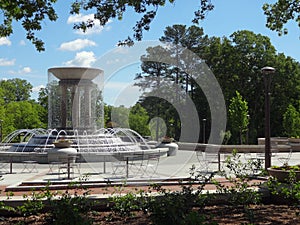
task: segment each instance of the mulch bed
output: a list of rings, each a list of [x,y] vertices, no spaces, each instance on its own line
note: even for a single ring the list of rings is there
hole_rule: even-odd
[[[262,225],[275,224],[281,224],[296,225],[300,224],[300,208],[285,203],[279,202],[276,204],[273,203],[257,205],[250,205],[246,210],[243,206],[217,205],[211,205],[204,208],[193,208],[202,215],[205,215],[206,221],[213,221],[220,225],[231,224],[229,225],[252,224]],[[123,224],[140,225],[144,225],[152,224],[149,216],[140,211],[134,212],[134,216],[130,217],[121,217],[114,214],[110,211],[97,210],[97,211],[89,214],[88,216],[93,219],[94,224],[123,225]],[[22,224],[40,225],[44,225],[48,224],[46,219],[47,217],[47,213],[25,217],[15,216],[5,216],[0,214],[0,225],[7,225],[19,223],[21,221],[25,222]],[[139,190],[147,191],[149,187],[147,186],[134,186],[130,187],[125,187],[119,188],[115,187],[99,188],[89,188],[90,192],[90,195],[99,194],[124,193],[132,192],[135,193]],[[181,190],[180,185],[169,185],[164,187],[171,190]],[[19,196],[25,194],[29,194],[32,192],[15,192],[14,195]],[[5,187],[1,186],[0,188],[2,196],[6,196]],[[213,185],[208,185],[205,189],[214,189]],[[67,190],[59,190],[63,192]]]
[[[294,206],[269,204],[267,205],[251,205],[247,211],[242,207],[223,205],[208,206],[203,209],[194,209],[205,215],[207,221],[213,221],[220,225],[236,225],[245,224],[268,225],[284,224],[295,225],[300,224],[299,208],[292,207]],[[152,224],[150,218],[142,212],[134,212],[133,217],[122,217],[115,215],[108,211],[98,211],[89,215],[93,220],[95,224],[121,225],[125,224],[138,225],[145,225]],[[7,225],[16,224],[21,221],[24,221],[24,224],[37,225],[45,225],[47,224],[46,220],[47,214],[39,214],[41,215],[30,216],[26,218],[22,217],[0,217],[0,225]]]

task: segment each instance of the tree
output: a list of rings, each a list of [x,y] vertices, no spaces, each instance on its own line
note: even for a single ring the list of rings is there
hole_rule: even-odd
[[[42,29],[42,22],[46,21],[46,17],[51,21],[56,21],[58,17],[52,5],[57,1],[55,0],[46,0],[32,1],[20,0],[16,1],[6,0],[0,0],[0,9],[2,10],[3,22],[0,26],[0,37],[5,37],[10,36],[13,32],[13,22],[16,21],[21,23],[23,27],[26,32],[26,38],[32,42],[35,46],[38,51],[43,51],[45,50],[44,46],[44,42],[40,39],[36,37],[35,32]]]
[[[30,97],[32,90],[32,85],[28,82],[26,80],[18,79],[20,78],[16,78],[12,79],[6,80],[1,80],[0,83],[0,88],[2,88],[3,93],[3,97],[4,101],[6,104],[12,101],[26,101],[30,99]]]
[[[133,39],[140,41],[143,36],[143,31],[150,29],[150,25],[155,17],[157,12],[160,7],[164,7],[167,1],[172,4],[175,0],[116,0],[117,1],[103,0],[100,1],[94,0],[83,1],[77,0],[71,3],[71,7],[70,14],[79,14],[82,10],[90,12],[94,10],[94,18],[74,25],[74,29],[80,29],[84,31],[94,26],[96,22],[103,26],[112,18],[122,19],[125,12],[129,8],[133,9],[135,13],[143,15],[133,28],[134,34]],[[5,37],[10,36],[13,32],[13,22],[19,22],[20,21],[26,33],[26,38],[32,42],[38,51],[45,51],[44,42],[40,39],[36,37],[35,31],[38,31],[42,29],[42,22],[48,21],[56,21],[58,17],[53,5],[58,1],[56,0],[50,0],[28,1],[19,0],[19,1],[2,0],[0,3],[0,8],[3,13],[3,22],[0,26],[0,37]],[[193,22],[197,23],[200,19],[204,19],[207,12],[213,9],[213,6],[209,0],[201,0],[199,9],[196,10]],[[120,44],[127,44],[132,43],[132,38],[128,37],[124,42],[120,42]]]
[[[48,109],[48,88],[41,88],[39,92],[38,99],[37,99],[39,104],[46,109]]]
[[[41,120],[40,119],[39,114],[39,110],[41,106],[35,103],[35,104],[31,101],[20,101],[18,102],[12,102],[8,103],[5,109],[5,115],[6,115],[4,119],[5,126],[3,128],[3,134],[7,135],[8,134],[18,129],[31,129],[45,126]]]
[[[262,118],[264,118],[264,84],[263,75],[260,70],[267,65],[272,65],[277,71],[273,78],[272,90],[271,113],[272,111],[271,119],[272,121],[271,126],[272,135],[282,135],[282,116],[286,108],[285,104],[296,96],[293,95],[297,93],[299,80],[297,81],[299,65],[286,57],[280,55],[276,55],[276,50],[268,37],[246,30],[242,30],[233,33],[228,37],[218,38],[220,37],[211,37],[203,56],[205,61],[216,77],[222,89],[227,105],[229,105],[232,98],[236,95],[234,91],[238,91],[248,102],[249,113],[251,120],[249,127],[249,137],[251,142],[255,143],[258,136],[264,136],[264,124]],[[289,89],[284,87],[289,85]]]
[[[191,83],[191,93],[193,93],[193,85],[194,83],[191,77],[185,72],[181,72],[178,67],[180,66],[185,71],[189,71],[194,65],[185,63],[186,62],[193,62],[193,60],[185,60],[184,64],[181,59],[185,56],[191,56],[185,52],[185,48],[193,52],[197,52],[199,56],[207,43],[208,37],[204,33],[203,29],[193,25],[187,28],[186,25],[175,24],[175,25],[166,27],[164,34],[159,40],[166,43],[171,44],[170,48],[170,53],[175,59],[176,57],[176,62],[177,68],[175,68],[175,83],[177,84],[180,82],[185,83],[185,90],[187,94],[189,85]]]
[[[283,116],[283,126],[285,130],[285,134],[289,137],[299,137],[300,135],[300,112],[296,110],[296,108],[292,105],[290,104],[287,109]]]
[[[151,22],[155,19],[158,9],[165,6],[168,3],[174,4],[177,0],[118,0],[114,1],[108,0],[76,0],[71,3],[70,14],[79,14],[81,11],[94,12],[94,19],[74,24],[74,29],[79,29],[83,31],[93,27],[97,23],[103,26],[107,24],[110,19],[116,18],[121,21],[125,12],[131,9],[141,17],[133,28],[134,33],[133,37],[129,37],[125,40],[119,42],[120,45],[125,44],[132,44],[134,40],[140,41],[143,36],[143,32],[149,30]],[[38,51],[45,51],[43,40],[37,38],[35,32],[42,29],[42,22],[51,21],[56,21],[58,16],[53,6],[58,0],[49,0],[29,1],[19,0],[17,1],[3,0],[0,3],[0,8],[3,13],[3,22],[0,26],[0,37],[9,37],[13,32],[13,22],[20,22],[26,32],[26,38],[32,42]],[[284,25],[290,20],[295,20],[300,27],[299,4],[299,0],[279,0],[273,4],[264,4],[263,9],[267,18],[267,27],[280,33],[286,33],[286,29],[282,30]],[[193,23],[198,24],[200,20],[205,19],[207,13],[215,8],[210,0],[201,0],[199,7],[194,13]]]
[[[138,81],[134,84],[140,87],[140,89],[144,91],[144,94],[140,100],[141,105],[145,108],[148,114],[151,119],[156,118],[162,118],[168,127],[168,136],[170,131],[170,125],[171,123],[178,128],[172,135],[177,138],[179,135],[179,129],[180,124],[178,119],[174,119],[175,114],[174,109],[170,103],[163,98],[167,97],[172,100],[176,100],[176,91],[174,91],[174,87],[172,84],[177,81],[172,72],[174,70],[172,66],[165,63],[166,59],[170,59],[171,52],[168,50],[160,46],[146,48],[147,54],[142,56],[141,59],[142,62],[141,67],[142,72],[137,74],[135,79]],[[160,120],[156,120],[155,127],[156,125],[156,132],[158,132],[160,125]],[[158,138],[158,133],[156,133],[154,137]],[[173,119],[173,123],[169,122]],[[155,61],[152,60],[154,57]]]
[[[38,99],[38,104],[40,107],[39,112],[39,116],[41,120],[44,124],[48,124],[48,88],[41,88],[39,92]]]
[[[243,133],[247,130],[249,122],[248,113],[248,105],[246,99],[245,101],[237,90],[236,92],[236,96],[231,99],[228,112],[229,111],[228,116],[229,114],[229,124],[231,132],[233,135],[238,133],[239,135],[239,141],[241,145],[243,142]]]
[[[130,109],[125,107],[126,106],[122,105],[118,107],[113,107],[111,110],[111,121],[110,121],[113,126],[114,127],[129,128],[129,119],[128,121]]]
[[[150,131],[148,126],[149,118],[149,117],[146,110],[138,103],[137,104],[132,107],[131,107],[129,115],[129,124],[131,129],[134,130],[143,136],[148,136],[150,135]]]
[[[280,35],[289,33],[288,32],[288,30],[284,26],[287,22],[291,20],[295,20],[295,22],[298,23],[299,28],[300,26],[300,1],[298,0],[278,0],[278,1],[272,4],[264,4],[263,7],[264,12],[267,18],[267,21],[266,26],[270,29],[277,32]]]
[[[0,127],[1,125],[0,132],[0,142],[2,141],[3,135],[3,127],[4,123],[3,125],[5,114],[5,110],[4,106],[3,93],[1,86],[0,89]]]

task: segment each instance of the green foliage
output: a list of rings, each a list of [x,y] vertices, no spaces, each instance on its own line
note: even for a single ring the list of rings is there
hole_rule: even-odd
[[[288,32],[287,28],[283,26],[288,23],[290,20],[294,20],[298,25],[300,28],[300,17],[299,0],[281,0],[271,4],[265,3],[263,6],[264,13],[267,17],[267,21],[266,26],[270,29],[277,32],[280,36],[283,34],[287,34]]]
[[[210,225],[217,225],[217,223],[215,222],[210,222],[208,216],[206,215],[200,214],[199,212],[195,211],[190,211],[185,217],[181,224],[184,225],[205,225],[203,224]]]
[[[254,211],[249,208],[249,204],[259,204],[261,201],[262,194],[258,192],[255,188],[259,186],[259,183],[255,182],[251,182],[251,177],[253,176],[253,172],[259,165],[260,167],[260,162],[254,160],[250,160],[246,163],[241,160],[241,155],[235,150],[233,150],[232,155],[227,157],[225,163],[225,167],[230,171],[223,171],[222,175],[223,174],[228,181],[229,181],[230,185],[223,184],[217,181],[214,182],[217,188],[218,193],[224,194],[228,197],[228,201],[231,205],[233,207],[243,206],[244,211],[250,223],[253,222],[254,216]]]
[[[51,192],[48,185],[41,191],[37,192],[33,191],[31,195],[24,195],[23,197],[25,201],[22,205],[18,206],[15,208],[8,207],[4,205],[1,205],[1,209],[11,210],[21,215],[24,219],[18,224],[27,224],[26,220],[29,216],[34,215],[38,215],[43,212],[48,211],[46,220],[47,224],[67,225],[71,224],[76,225],[87,225],[92,224],[92,220],[88,215],[92,210],[93,202],[87,198],[90,191],[85,189],[80,183],[74,183],[70,185],[71,189],[64,192]],[[83,194],[79,194],[80,191]]]
[[[35,31],[38,31],[42,29],[42,22],[46,20],[46,16],[49,21],[56,21],[58,17],[52,5],[57,1],[55,0],[50,0],[28,1],[20,1],[0,0],[0,8],[2,12],[3,22],[0,26],[0,37],[5,37],[11,35],[13,32],[13,22],[21,22],[22,26],[26,32],[26,38],[32,42],[35,46],[38,51],[44,51],[44,45],[43,41],[35,36]]]
[[[141,210],[145,213],[150,215],[151,222],[156,225],[163,225],[167,224],[178,225],[184,225],[215,224],[208,221],[210,219],[205,215],[203,215],[199,212],[193,211],[193,207],[203,207],[208,199],[207,195],[203,194],[204,186],[211,181],[214,174],[208,176],[204,176],[198,173],[193,166],[191,169],[190,182],[188,183],[178,182],[182,190],[174,191],[168,190],[157,184],[153,184],[149,189],[148,192],[140,191],[136,193],[128,193],[124,195],[119,194],[111,197],[110,202],[112,205],[112,209],[115,214],[119,216],[134,216],[133,212],[137,210]]]
[[[33,102],[25,101],[22,101],[18,102],[11,102],[6,105],[5,111],[6,117],[4,120],[6,125],[3,127],[4,133],[8,134],[8,133],[13,131],[17,129],[22,129],[26,128],[30,129],[34,128],[39,127],[43,124],[40,118],[39,112],[41,112],[41,110],[40,106]],[[7,130],[11,124],[12,128],[13,126],[13,130]]]
[[[248,109],[248,105],[247,101],[242,98],[241,94],[237,91],[236,92],[236,96],[234,97],[230,100],[229,111],[228,116],[229,114],[229,125],[232,132],[233,132],[239,133],[240,139],[240,144],[244,143],[243,142],[242,134],[246,131],[247,131],[249,122],[248,113],[249,115]]]
[[[225,177],[232,185],[225,185],[221,183],[216,181],[217,190],[219,193],[228,194],[230,203],[235,206],[240,205],[246,206],[250,204],[256,204],[260,202],[261,198],[261,194],[256,191],[251,187],[255,187],[259,184],[250,182],[254,171],[259,164],[255,161],[250,160],[245,163],[240,159],[241,155],[235,150],[233,150],[232,155],[227,157],[225,162],[225,166],[230,172],[224,171],[223,174]]]
[[[150,133],[148,125],[149,117],[146,110],[138,103],[137,104],[132,107],[131,107],[129,115],[129,124],[131,129],[134,130],[143,136],[147,136],[151,134]]]
[[[230,131],[229,130],[227,131],[221,131],[221,134],[220,134],[222,141],[223,139],[223,144],[225,144],[226,145],[230,139],[232,135]]]
[[[207,45],[208,39],[207,35],[204,35],[203,29],[196,26],[189,26],[177,24],[175,25],[166,27],[164,34],[160,39],[164,43],[171,44],[168,49],[163,48],[160,46],[151,47],[147,48],[147,53],[140,58],[142,62],[141,67],[142,72],[136,75],[136,81],[135,85],[145,92],[140,101],[142,106],[146,109],[151,119],[162,118],[167,128],[165,134],[159,135],[159,129],[162,123],[156,123],[156,129],[155,139],[166,135],[173,137],[177,140],[181,137],[180,132],[182,127],[177,110],[174,106],[177,104],[184,104],[185,94],[190,94],[192,98],[195,96],[195,82],[191,74],[186,73],[196,66],[194,62],[196,60],[187,59],[184,64],[181,59],[187,56],[186,48],[194,51],[198,53]],[[176,61],[177,67],[163,62],[167,59]],[[189,112],[181,116],[180,114],[182,120],[184,116],[187,121],[191,121]],[[185,89],[184,93],[175,90],[179,88]],[[157,62],[153,62],[153,58],[158,59]],[[200,98],[195,98],[193,99],[197,100]],[[201,106],[203,109],[203,104]]]
[[[166,3],[175,4],[176,0],[153,0],[149,1],[141,0],[119,0],[112,2],[109,0],[96,1],[92,0],[86,1],[72,1],[70,14],[78,14],[82,11],[86,11],[94,13],[93,19],[86,21],[74,24],[74,29],[78,29],[84,31],[93,27],[99,22],[104,27],[110,20],[116,18],[122,20],[125,12],[131,9],[137,14],[141,16],[133,28],[134,33],[133,37],[129,37],[125,40],[119,42],[119,45],[132,45],[134,40],[140,41],[143,37],[143,32],[150,30],[150,25],[156,16],[158,9],[166,6]],[[41,30],[44,22],[57,20],[58,16],[53,5],[58,1],[56,0],[24,1],[17,1],[1,0],[0,7],[3,13],[3,21],[0,25],[0,37],[6,37],[11,35],[14,31],[13,26],[13,22],[20,22],[23,28],[26,32],[26,38],[32,42],[38,51],[45,51],[43,40],[37,38],[35,32]],[[279,35],[287,33],[287,29],[283,27],[289,20],[295,20],[300,27],[299,6],[299,0],[283,0],[270,4],[266,3],[263,7],[264,12],[267,18],[266,26],[272,30],[277,31]],[[208,12],[213,10],[214,6],[210,0],[201,0],[199,8],[195,10],[192,22],[198,24],[200,20],[204,20]]]
[[[43,193],[32,192],[31,196],[25,195],[23,197],[26,201],[22,205],[17,207],[16,210],[16,211],[24,217],[27,217],[31,215],[37,215],[43,210],[44,206],[43,200],[44,196]]]
[[[91,211],[92,206],[92,202],[87,198],[89,191],[84,192],[83,194],[79,194],[76,192],[72,194],[68,191],[65,192],[57,196],[57,199],[53,198],[56,196],[51,196],[50,202],[50,206],[52,207],[48,220],[50,224],[57,225],[67,225],[71,224],[78,225],[87,225],[92,224],[91,218],[86,215]]]
[[[41,88],[39,92],[38,101],[39,104],[46,109],[48,109],[48,95],[49,93],[48,88]]]
[[[203,207],[208,199],[208,195],[203,194],[204,186],[212,180],[214,173],[207,176],[202,175],[195,170],[195,167],[192,167],[190,172],[191,176],[191,182],[188,184],[181,183],[181,191],[172,191],[165,189],[158,185],[153,186],[154,190],[160,195],[156,196],[149,197],[148,208],[148,212],[150,212],[150,217],[154,224],[158,225],[169,224],[179,225],[184,224],[215,224],[209,222],[205,216],[200,214],[197,212],[192,212],[193,207],[197,206],[199,207]]]
[[[104,104],[104,124],[106,128],[109,127],[113,127],[115,126],[110,126],[111,120],[112,120],[111,117],[111,113],[113,106],[109,106],[111,105]]]
[[[183,190],[183,192],[170,191],[160,188],[156,189],[164,196],[160,198],[156,197],[152,198],[149,203],[149,210],[151,213],[151,218],[155,225],[171,224],[180,224],[184,220],[185,216],[189,213],[193,206],[195,196],[191,194],[187,189]]]
[[[32,91],[32,85],[25,80],[14,78],[16,79],[2,80],[0,82],[0,104],[0,118],[3,122],[2,125],[3,137],[14,131],[18,129],[42,127],[46,127],[47,121],[47,109],[41,105],[30,99],[30,95]]]
[[[126,40],[118,42],[120,46],[125,44],[130,45],[133,43],[133,39],[139,41],[142,39],[144,31],[149,31],[151,23],[154,19],[159,8],[164,7],[168,1],[170,3],[175,3],[175,0],[152,0],[148,1],[142,0],[127,0],[123,1],[119,0],[115,1],[113,5],[110,1],[102,1],[99,5],[98,1],[90,0],[88,1],[77,1],[72,4],[71,14],[79,14],[81,10],[85,10],[89,11],[91,10],[95,11],[94,16],[94,20],[90,20],[86,22],[77,23],[74,26],[75,29],[80,29],[84,32],[95,25],[95,20],[98,20],[103,27],[111,19],[116,18],[121,21],[126,10],[130,8],[137,14],[141,16],[140,20],[138,20],[133,28],[134,33],[132,37],[128,37]],[[192,22],[196,23],[205,18],[207,12],[213,10],[213,6],[210,0],[204,0],[200,2],[200,8],[195,11],[195,16]]]
[[[287,109],[283,116],[283,126],[285,130],[286,135],[289,137],[296,137],[300,136],[300,112],[296,110],[296,108],[292,105],[290,104]]]
[[[267,183],[267,186],[271,194],[277,196],[282,197],[288,200],[289,200],[290,203],[294,203],[295,205],[299,205],[300,201],[300,181],[296,181],[296,172],[294,171],[300,171],[296,168],[290,167],[290,171],[288,176],[284,183],[280,182],[275,178],[271,176]]]
[[[298,63],[294,60],[281,54],[276,55],[276,50],[268,37],[245,30],[234,32],[229,38],[225,37],[221,38],[215,37],[208,38],[200,28],[197,29],[183,25],[174,25],[171,27],[167,27],[163,35],[160,40],[174,44],[168,50],[157,47],[147,48],[147,54],[141,57],[142,65],[141,64],[142,73],[137,74],[136,79],[136,85],[145,91],[151,90],[140,99],[141,105],[146,109],[149,115],[150,119],[158,117],[163,119],[167,128],[167,135],[179,139],[181,126],[179,117],[176,113],[176,110],[167,101],[163,102],[161,99],[153,97],[145,97],[155,93],[155,89],[163,89],[167,97],[174,100],[178,99],[174,91],[177,84],[189,94],[198,110],[199,118],[205,118],[209,120],[210,111],[208,103],[202,89],[187,74],[175,67],[163,63],[153,62],[153,57],[160,58],[173,57],[174,62],[187,71],[194,67],[189,63],[183,64],[181,59],[178,61],[182,55],[182,48],[178,47],[180,45],[192,50],[208,65],[216,77],[223,91],[224,97],[228,107],[231,103],[231,100],[235,99],[237,107],[232,109],[235,116],[229,124],[232,135],[230,142],[245,142],[246,124],[249,124],[249,137],[250,143],[256,143],[257,137],[263,135],[264,131],[263,127],[264,109],[264,81],[260,69],[266,65],[271,65],[276,68],[276,74],[274,75],[271,89],[272,93],[271,103],[272,135],[277,136],[284,136],[284,131],[282,125],[283,115],[287,108],[288,104],[298,102],[298,95],[300,84],[300,68]],[[236,91],[244,98],[238,99]],[[209,134],[210,128],[209,123],[206,130]],[[167,81],[167,85],[163,86],[163,81]]]
[[[13,101],[28,101],[30,98],[31,93],[33,88],[31,84],[25,80],[24,80],[17,78],[13,78],[15,79],[1,80],[0,81],[0,87],[2,90],[2,96],[0,94],[0,98],[1,96],[5,102],[6,104]]]
[[[115,128],[116,127],[129,128],[129,119],[128,121],[129,116],[129,112],[130,112],[129,108],[126,108],[126,107],[122,105],[118,107],[113,107],[111,110],[111,122],[113,122]]]
[[[110,202],[112,202],[113,203],[112,210],[116,215],[130,217],[134,215],[133,212],[133,211],[140,210],[141,208],[140,201],[139,203],[138,198],[136,194],[130,193],[128,193],[124,195],[115,195],[109,198]]]

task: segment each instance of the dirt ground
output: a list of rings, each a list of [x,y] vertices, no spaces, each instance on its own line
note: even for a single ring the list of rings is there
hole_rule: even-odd
[[[296,225],[300,224],[300,217],[299,215],[300,209],[292,206],[284,205],[278,205],[270,204],[268,205],[251,205],[247,212],[243,207],[236,207],[224,205],[207,206],[203,209],[194,209],[206,217],[207,222],[216,222],[221,225],[230,224],[230,225],[251,224],[263,225],[272,224],[283,224]],[[138,225],[145,225],[152,224],[149,216],[141,212],[134,212],[133,217],[120,217],[115,215],[110,212],[94,212],[88,216],[93,219],[95,224],[121,225],[125,224]],[[0,217],[0,225],[7,225],[16,224],[21,221],[26,222],[23,224],[39,225],[43,225],[47,224],[46,219],[47,214],[41,214],[37,216],[31,216],[26,218],[20,217]]]

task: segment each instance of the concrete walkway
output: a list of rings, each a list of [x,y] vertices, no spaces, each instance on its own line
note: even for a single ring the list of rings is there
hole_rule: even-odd
[[[58,165],[40,164],[33,164],[13,163],[13,174],[5,173],[2,174],[2,179],[0,182],[1,189],[15,190],[13,188],[18,188],[22,183],[26,188],[26,183],[28,184],[32,183],[38,185],[44,185],[48,182],[52,182],[58,184],[65,184],[72,181],[79,181],[84,179],[88,180],[91,185],[96,184],[101,184],[105,185],[108,181],[128,182],[132,182],[140,180],[151,183],[158,181],[186,178],[190,177],[190,169],[194,166],[198,169],[200,169],[201,163],[198,158],[196,152],[192,151],[179,150],[175,156],[164,157],[160,158],[157,168],[155,173],[145,175],[145,173],[141,171],[141,167],[137,166],[135,170],[130,166],[128,172],[128,176],[126,179],[126,172],[123,171],[120,175],[114,174],[114,165],[110,162],[105,162],[105,174],[104,171],[104,163],[102,162],[84,163],[78,164],[78,168],[74,167],[74,173],[71,173],[71,179],[67,179],[67,173],[59,174]],[[281,158],[286,158],[288,153],[278,153],[278,155],[272,157],[272,165],[281,165],[282,163]],[[289,161],[289,164],[298,164],[300,161],[300,153],[293,153]],[[218,171],[218,163],[212,163],[209,165],[211,170]],[[246,161],[249,156],[241,153],[241,160]],[[2,191],[1,195],[3,200],[5,197],[6,193]],[[225,157],[222,154],[221,159]],[[151,165],[155,167],[157,165]]]

